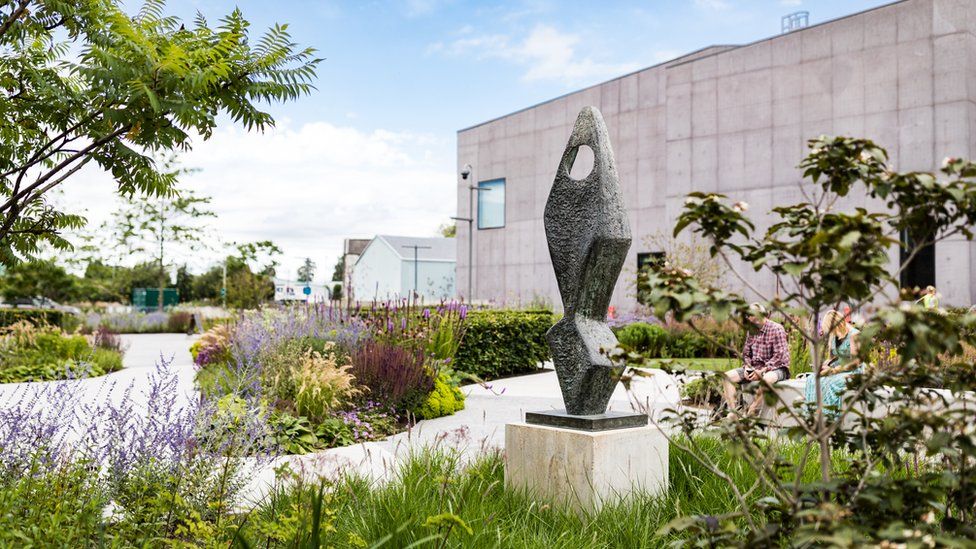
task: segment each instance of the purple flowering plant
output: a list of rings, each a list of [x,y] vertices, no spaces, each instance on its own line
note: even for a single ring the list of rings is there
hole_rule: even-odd
[[[316,447],[309,440],[309,428],[303,427],[298,403],[304,400],[302,391],[319,390],[308,376],[315,374],[307,362],[328,354],[331,360],[315,362],[322,367],[348,368],[357,388],[331,413],[346,426],[339,430],[352,433],[351,437],[335,435],[336,424],[325,417],[311,421],[310,430],[328,427],[327,444],[366,440],[391,433],[411,416],[411,410],[420,404],[433,389],[436,376],[448,371],[463,334],[466,306],[455,302],[426,305],[408,300],[373,302],[370,306],[343,309],[330,304],[303,304],[243,312],[230,327],[226,355],[221,359],[214,359],[220,352],[203,344],[196,351],[196,363],[203,367],[197,380],[209,379],[204,394],[218,399],[230,394],[261,401],[276,415],[274,423],[302,441],[284,445],[290,448]],[[316,376],[318,380],[342,377],[335,374]]]
[[[199,399],[182,377],[186,377],[163,359],[142,386],[106,380],[74,380],[4,386],[0,394],[0,486],[20,482],[27,476],[42,480],[69,470],[85,470],[86,499],[118,515],[111,527],[118,529],[132,529],[161,538],[171,538],[192,523],[215,524],[240,502],[241,490],[248,479],[248,466],[260,465],[273,455],[263,414],[257,402],[243,402],[246,411],[237,415],[232,430],[226,413],[214,402]],[[253,456],[247,463],[238,456]],[[166,498],[157,498],[156,494],[171,494]]]

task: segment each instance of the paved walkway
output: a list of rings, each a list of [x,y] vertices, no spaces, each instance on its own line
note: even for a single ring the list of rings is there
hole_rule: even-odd
[[[95,414],[104,414],[105,407],[121,405],[128,395],[134,410],[145,410],[152,384],[152,378],[162,360],[169,363],[169,370],[175,377],[177,393],[177,406],[189,403],[198,396],[194,384],[195,369],[188,349],[197,336],[189,336],[182,334],[126,334],[121,336],[127,349],[123,357],[123,369],[103,376],[83,379],[41,382],[0,384],[0,407],[38,407],[37,402],[48,402],[45,412],[50,417],[74,417],[79,427],[94,420]]]

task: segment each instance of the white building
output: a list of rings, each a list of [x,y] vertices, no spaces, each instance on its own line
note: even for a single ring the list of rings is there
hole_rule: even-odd
[[[274,299],[277,302],[287,302],[294,301],[318,303],[329,301],[332,294],[332,286],[342,284],[337,282],[328,285],[316,284],[276,278],[274,281],[275,288]]]
[[[371,239],[348,238],[344,239],[343,250],[342,297],[345,304],[353,302],[357,299],[352,284],[354,266],[365,249],[371,241]]]
[[[455,294],[455,279],[456,247],[454,238],[426,238],[379,235],[370,241],[357,260],[352,273],[351,292],[357,301],[383,300],[409,297],[414,290],[427,302],[453,298]]]

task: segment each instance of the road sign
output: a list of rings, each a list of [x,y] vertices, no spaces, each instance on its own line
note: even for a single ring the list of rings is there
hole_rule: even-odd
[[[306,285],[303,289],[303,294],[307,296],[311,295],[312,291],[310,287]]]

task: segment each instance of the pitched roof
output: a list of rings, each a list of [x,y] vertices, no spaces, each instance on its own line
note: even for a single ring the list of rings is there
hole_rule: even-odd
[[[420,246],[417,250],[417,259],[421,261],[456,261],[456,239],[440,237],[416,237],[385,235],[377,235],[376,239],[381,239],[387,243],[401,259],[414,260],[414,251],[413,246]]]

